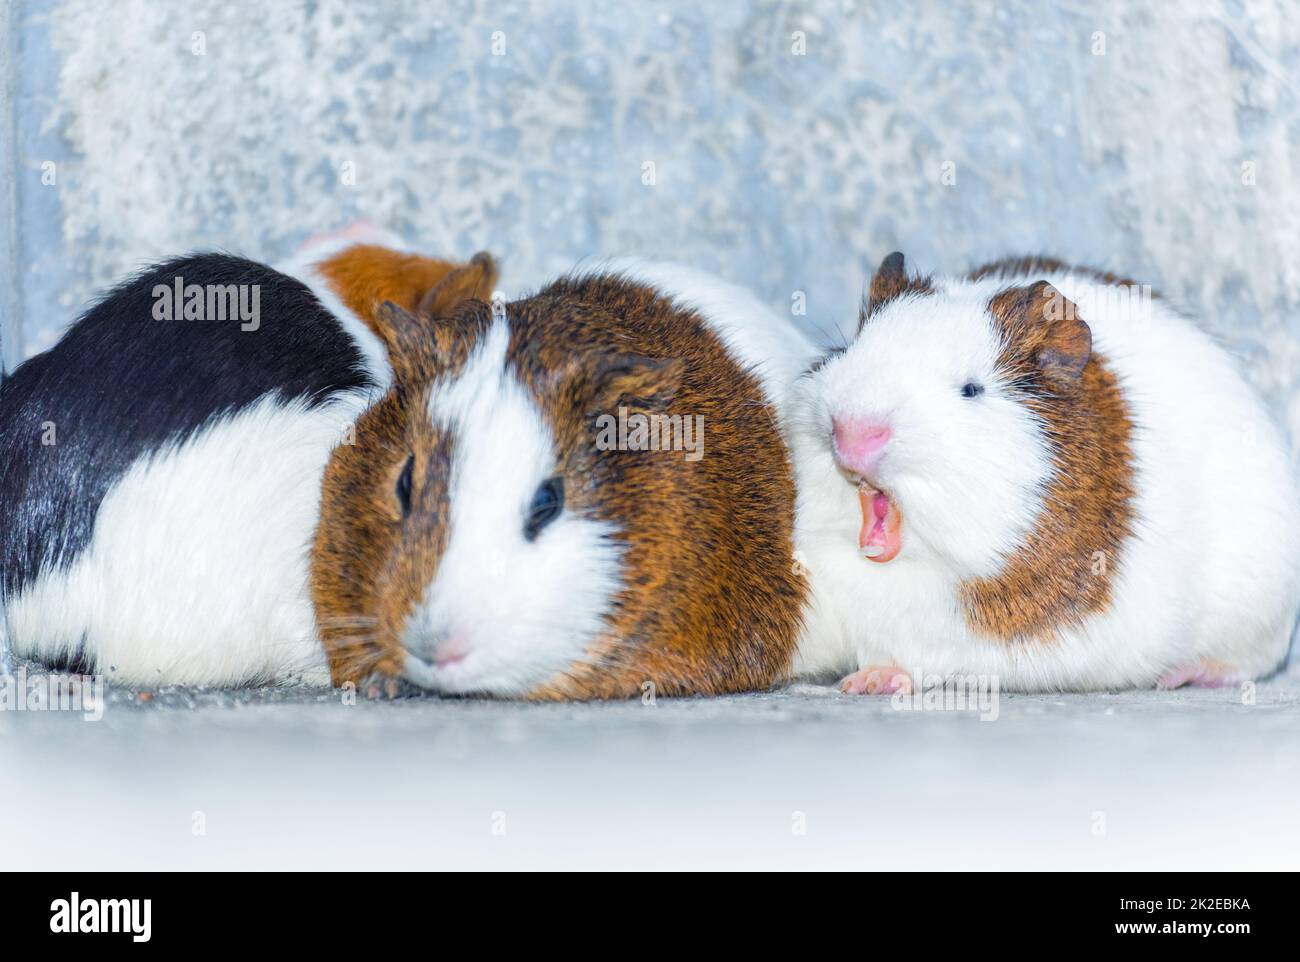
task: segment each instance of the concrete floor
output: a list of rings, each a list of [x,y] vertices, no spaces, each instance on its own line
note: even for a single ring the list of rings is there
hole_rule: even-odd
[[[896,710],[887,698],[851,697],[814,685],[712,700],[541,706],[425,698],[343,705],[338,694],[298,690],[233,692],[109,689],[100,722],[72,713],[0,712],[0,868],[506,868],[830,867],[876,869],[1119,868],[1300,868],[1300,679],[1262,683],[1248,705],[1239,690],[1073,696],[1001,696],[995,722],[969,712]]]

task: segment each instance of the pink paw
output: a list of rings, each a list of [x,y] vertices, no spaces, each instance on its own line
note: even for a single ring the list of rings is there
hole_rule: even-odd
[[[896,666],[870,666],[864,667],[846,677],[841,683],[840,688],[841,692],[849,694],[878,694],[911,693],[913,689],[912,679],[907,671]]]
[[[1241,678],[1232,666],[1210,659],[1202,659],[1201,661],[1170,671],[1160,676],[1157,682],[1157,688],[1161,690],[1171,690],[1188,685],[1199,687],[1214,688],[1236,684]]]

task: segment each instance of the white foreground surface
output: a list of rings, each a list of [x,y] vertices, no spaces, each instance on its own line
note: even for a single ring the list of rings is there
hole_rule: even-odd
[[[782,867],[867,869],[1148,868],[1300,868],[1300,684],[1293,678],[1260,685],[1250,706],[1237,690],[1078,696],[1001,696],[997,721],[981,721],[975,713],[896,711],[885,698],[860,698],[810,686],[726,699],[556,706],[425,699],[343,706],[335,693],[162,691],[142,703],[134,691],[110,690],[102,721],[86,722],[78,714],[0,712],[0,869],[75,868],[589,868]]]

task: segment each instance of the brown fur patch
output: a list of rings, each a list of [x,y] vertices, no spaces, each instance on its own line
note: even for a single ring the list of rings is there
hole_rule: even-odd
[[[792,566],[794,502],[792,471],[775,416],[756,379],[741,368],[695,313],[676,308],[649,288],[613,277],[564,279],[543,291],[522,309],[511,351],[523,378],[552,420],[567,477],[574,478],[579,511],[617,524],[625,547],[626,586],[613,607],[610,631],[594,648],[595,666],[578,666],[533,694],[537,699],[635,697],[648,681],[660,695],[711,694],[767,688],[787,672],[797,640],[805,583]],[[615,411],[620,402],[636,408],[705,418],[705,456],[689,463],[677,452],[595,450],[596,416]],[[556,383],[551,375],[569,363],[575,342],[601,357],[635,354],[668,362],[649,383],[620,384],[611,392],[599,368],[584,363]],[[595,404],[563,404],[564,393],[595,399]]]
[[[391,302],[411,312],[417,312],[426,296],[434,299],[424,305],[426,313],[434,314],[450,309],[461,300],[472,298],[487,299],[497,279],[497,267],[490,256],[480,252],[466,265],[401,252],[377,245],[362,244],[350,247],[320,262],[317,267],[327,284],[349,310],[361,319],[391,348],[391,333],[377,316],[380,304]]]
[[[652,290],[614,277],[563,279],[531,298],[507,305],[511,333],[506,360],[553,428],[558,472],[565,480],[566,511],[613,523],[624,546],[624,585],[608,612],[608,631],[591,647],[591,664],[577,664],[530,694],[535,699],[625,698],[640,695],[648,682],[659,695],[712,694],[765,688],[785,675],[794,654],[806,586],[792,566],[795,485],[775,414],[753,376],[743,370],[696,314],[675,307]],[[468,301],[424,332],[403,330],[414,320],[383,312],[399,332],[395,390],[357,423],[357,445],[340,449],[326,471],[321,522],[313,555],[312,587],[335,684],[398,671],[402,623],[435,574],[446,540],[448,440],[424,416],[429,390],[440,378],[453,376],[492,321],[489,305]],[[705,455],[692,463],[679,451],[598,450],[596,417],[623,404],[635,410],[704,417]],[[410,452],[416,452],[413,524],[393,517],[393,485]],[[359,621],[374,627],[366,633],[347,630]]]
[[[1102,357],[1090,352],[1090,334],[1074,306],[1045,282],[1004,290],[990,300],[989,309],[1001,329],[1003,344],[998,365],[1024,404],[1043,421],[1055,470],[1044,496],[1044,509],[1024,544],[997,576],[967,581],[961,588],[967,622],[971,629],[1006,640],[1051,640],[1061,627],[1078,625],[1086,616],[1106,610],[1111,594],[1110,578],[1122,562],[1123,543],[1132,535],[1134,483],[1131,441],[1133,426],[1121,389]]]
[[[1091,278],[1099,283],[1111,286],[1132,287],[1138,286],[1136,282],[1111,272],[1085,266],[1072,265],[1058,259],[1044,256],[1006,257],[979,267],[967,275],[970,280],[980,280],[990,277],[1023,278],[1058,273],[1070,273]]]
[[[387,333],[395,381],[387,395],[357,419],[354,444],[337,447],[323,475],[321,513],[312,552],[310,585],[317,619],[335,685],[360,684],[376,677],[398,678],[405,657],[401,639],[404,626],[434,575],[449,534],[448,486],[454,437],[439,430],[426,415],[431,390],[440,378],[455,377],[490,321],[490,308],[480,301],[460,302],[451,317],[431,318],[413,315],[388,301],[376,310],[376,320]],[[396,499],[397,479],[412,457],[411,514],[403,516]]]
[[[339,446],[330,460],[323,485],[321,515],[312,552],[311,589],[318,624],[335,685],[361,684],[375,676],[398,677],[405,655],[399,640],[405,620],[436,570],[435,560],[445,548],[449,524],[446,494],[453,440],[435,431],[428,418],[409,418],[406,412],[426,399],[396,388],[358,420],[355,434],[366,442]],[[397,479],[413,451],[412,502],[420,507],[405,518],[395,497]]]

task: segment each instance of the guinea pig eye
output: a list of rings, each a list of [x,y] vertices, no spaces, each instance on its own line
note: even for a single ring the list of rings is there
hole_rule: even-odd
[[[529,542],[535,540],[541,530],[559,515],[564,505],[564,493],[563,478],[557,477],[543,482],[535,492],[529,507],[524,529],[524,535]]]
[[[396,484],[396,495],[402,509],[404,518],[410,514],[413,477],[414,456],[410,455],[407,460]]]
[[[985,390],[984,385],[974,382],[967,382],[961,389],[962,397],[970,399],[975,398],[983,394]]]

